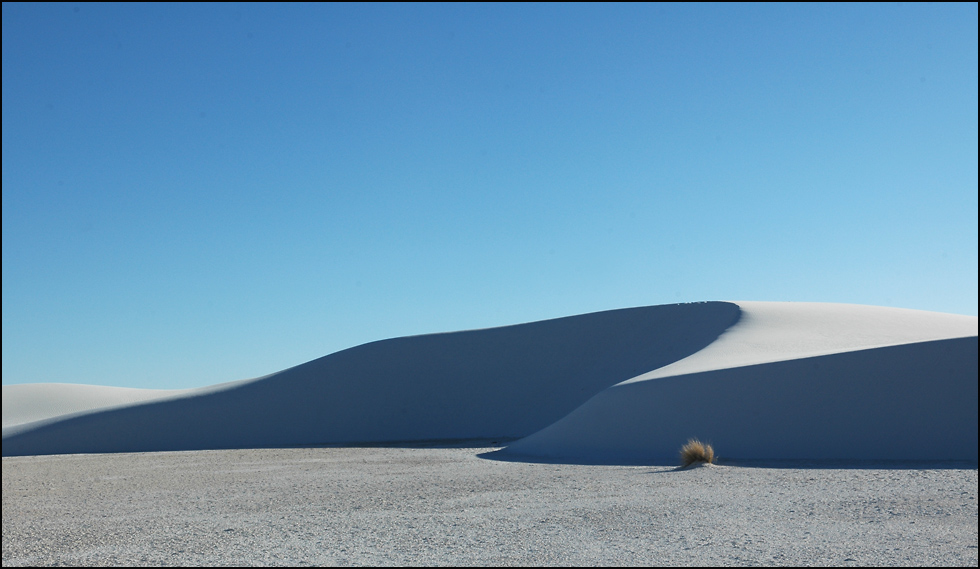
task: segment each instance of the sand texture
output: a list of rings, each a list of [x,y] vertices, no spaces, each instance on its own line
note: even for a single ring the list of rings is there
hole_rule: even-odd
[[[805,463],[705,467],[679,471],[669,467],[562,465],[489,460],[477,456],[489,448],[310,448],[20,457],[3,458],[3,565],[811,565],[978,566],[977,469],[951,463],[845,465]]]

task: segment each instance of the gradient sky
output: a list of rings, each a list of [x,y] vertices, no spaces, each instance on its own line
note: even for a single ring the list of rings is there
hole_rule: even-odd
[[[158,5],[2,4],[2,383],[59,382],[166,388],[192,387],[263,375],[361,343],[398,336],[512,324],[614,308],[706,300],[819,301],[881,305],[976,315],[978,304],[978,4],[913,5]]]

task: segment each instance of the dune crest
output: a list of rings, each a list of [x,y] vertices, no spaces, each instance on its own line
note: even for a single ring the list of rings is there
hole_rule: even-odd
[[[727,330],[711,345],[691,356],[629,380],[633,382],[707,371],[905,344],[962,337],[978,336],[978,319],[974,317],[917,310],[859,305],[824,303],[737,301],[742,312],[739,321]]]

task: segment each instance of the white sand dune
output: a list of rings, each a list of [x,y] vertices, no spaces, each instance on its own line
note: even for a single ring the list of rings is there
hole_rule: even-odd
[[[723,457],[750,459],[977,459],[977,318],[890,308],[812,303],[711,302],[619,310],[491,329],[393,339],[354,347],[260,379],[63,416],[33,415],[24,408],[43,404],[22,402],[5,387],[3,455],[273,447],[473,439],[519,439],[493,458],[593,463],[648,463],[673,460],[680,445],[691,436],[711,441]],[[19,417],[8,422],[8,406]]]

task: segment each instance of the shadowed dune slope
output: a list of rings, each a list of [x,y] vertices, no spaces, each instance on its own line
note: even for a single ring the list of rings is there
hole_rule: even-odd
[[[222,389],[209,388],[181,397],[44,420],[4,429],[3,455],[182,450],[482,438],[515,438],[525,436],[555,422],[605,388],[682,359],[706,347],[739,319],[740,310],[734,303],[708,302],[616,310],[506,327],[392,339],[351,348],[254,381],[239,382]]]

